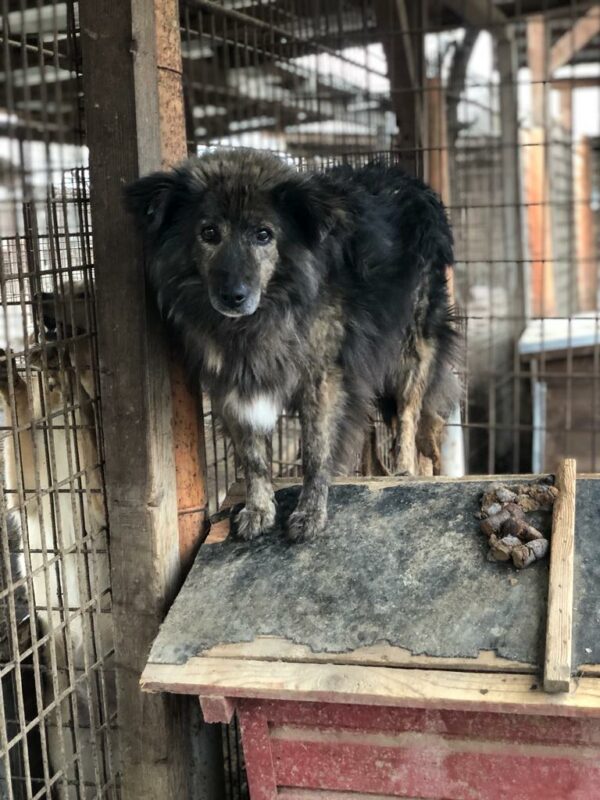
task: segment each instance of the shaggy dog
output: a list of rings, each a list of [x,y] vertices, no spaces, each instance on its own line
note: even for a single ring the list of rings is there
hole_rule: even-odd
[[[328,487],[333,470],[342,470],[356,452],[378,402],[386,419],[399,421],[395,453],[399,473],[415,473],[416,445],[439,468],[439,442],[443,421],[456,397],[452,366],[456,335],[448,299],[445,270],[453,262],[452,237],[443,206],[431,189],[397,169],[375,164],[356,170],[346,167],[304,176],[273,155],[248,150],[218,151],[187,161],[175,170],[146,176],[125,189],[128,207],[137,217],[146,238],[148,276],[163,316],[181,346],[193,381],[202,381],[232,438],[245,474],[247,489],[246,505],[237,518],[238,534],[252,539],[273,526],[276,514],[265,440],[283,409],[297,409],[301,420],[304,481],[298,504],[287,525],[293,540],[312,537],[326,525]]]

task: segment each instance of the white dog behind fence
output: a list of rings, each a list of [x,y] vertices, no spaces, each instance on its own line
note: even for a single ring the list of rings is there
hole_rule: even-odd
[[[0,451],[2,458],[2,477],[9,508],[20,517],[22,529],[19,570],[30,577],[28,603],[30,612],[35,611],[44,677],[43,706],[36,711],[43,719],[49,768],[44,780],[53,783],[61,800],[92,797],[105,782],[107,750],[111,750],[110,716],[114,708],[114,670],[105,670],[105,659],[111,657],[113,645],[107,532],[91,388],[89,345],[85,336],[81,345],[68,344],[62,351],[50,341],[40,350],[33,341],[27,370],[21,370],[3,354],[0,364],[0,393],[5,404],[5,425],[9,428]]]

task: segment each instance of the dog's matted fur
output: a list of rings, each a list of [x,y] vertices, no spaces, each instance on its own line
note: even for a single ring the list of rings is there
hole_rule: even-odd
[[[140,179],[126,190],[128,204],[142,225],[148,248],[148,274],[162,314],[183,348],[188,370],[209,392],[234,442],[246,476],[247,501],[237,520],[238,534],[251,538],[273,526],[275,511],[265,439],[283,408],[298,410],[301,421],[304,483],[298,505],[289,522],[289,536],[294,539],[312,536],[325,527],[328,484],[333,470],[342,471],[357,450],[378,402],[386,419],[398,419],[395,453],[398,472],[415,472],[416,445],[439,468],[439,443],[442,424],[455,398],[452,364],[456,336],[448,300],[445,270],[453,262],[452,237],[443,206],[431,189],[397,169],[374,164],[355,170],[347,166],[304,176],[271,154],[242,150],[214,152],[188,161],[172,172],[157,173]]]

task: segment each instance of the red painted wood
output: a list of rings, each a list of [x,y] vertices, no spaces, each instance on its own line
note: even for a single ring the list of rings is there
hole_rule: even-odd
[[[244,755],[251,800],[277,800],[277,790],[268,725],[266,718],[257,708],[244,708],[243,704],[238,709],[238,717],[241,730]]]
[[[385,708],[376,706],[241,699],[236,702],[240,718],[252,800],[271,800],[278,796],[276,786],[330,792],[352,792],[383,796],[450,800],[600,800],[600,719],[423,709]]]
[[[470,752],[467,745],[467,751],[456,750],[447,743],[422,741],[422,737],[416,735],[413,747],[374,746],[336,742],[290,741],[275,739],[271,741],[278,785],[286,786],[387,794],[397,797],[442,798],[446,800],[575,800],[596,800],[600,795],[600,758],[569,758],[562,756],[523,754],[521,749],[502,746],[500,752]]]
[[[402,732],[407,731],[482,739],[493,739],[512,743],[541,744],[560,743],[574,745],[581,744],[600,747],[600,719],[587,717],[577,718],[555,717],[535,715],[516,715],[488,712],[474,712],[403,708],[389,708],[374,706],[323,703],[240,700],[239,704],[244,708],[258,710],[275,726],[284,724],[353,730]]]
[[[213,696],[200,696],[199,700],[202,712],[203,718],[206,723],[228,723],[232,720],[235,709],[235,703],[230,699],[225,697]]]

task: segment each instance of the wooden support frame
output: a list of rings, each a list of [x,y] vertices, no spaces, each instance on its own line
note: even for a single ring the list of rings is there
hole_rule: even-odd
[[[205,500],[202,485],[201,438],[195,406],[176,367],[173,371],[155,305],[145,290],[142,247],[133,225],[124,224],[122,188],[142,173],[174,163],[186,157],[178,5],[176,0],[100,0],[81,4],[80,13],[87,134],[90,157],[91,204],[94,244],[106,482],[111,549],[111,570],[116,651],[122,787],[123,798],[188,797],[189,741],[187,706],[174,697],[149,698],[139,691],[139,679],[150,644],[182,580],[182,562],[189,559],[198,541]]]
[[[544,675],[544,688],[546,692],[568,692],[571,685],[573,583],[575,544],[576,459],[565,459],[560,464],[556,476],[556,483],[559,493],[554,505],[550,559],[546,644]]]
[[[574,22],[573,26],[560,37],[551,48],[549,60],[549,73],[551,74],[561,67],[569,63],[577,53],[587,45],[600,31],[600,5],[596,4]]]

